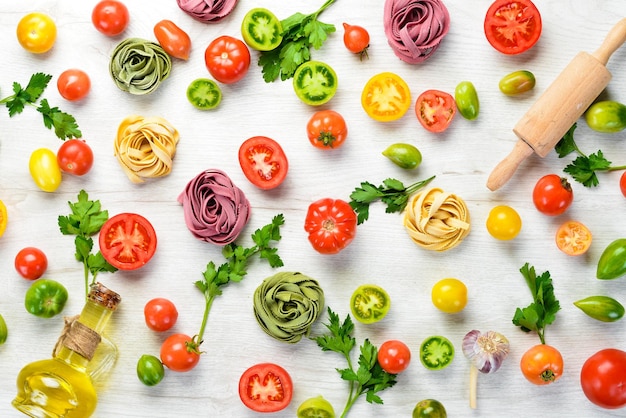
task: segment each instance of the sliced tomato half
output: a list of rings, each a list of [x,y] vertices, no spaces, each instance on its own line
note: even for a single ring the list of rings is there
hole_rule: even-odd
[[[157,242],[157,237],[154,229],[152,225],[147,219],[140,215],[135,213],[121,213],[111,218],[102,226],[99,237],[99,242],[100,250],[106,261],[115,267],[121,270],[135,270],[145,265],[153,256],[156,250]]]
[[[293,386],[291,378],[287,371],[280,366],[272,363],[261,363],[248,368],[242,375],[239,382],[239,395],[242,401],[247,407],[256,412],[276,412],[284,409],[290,404],[293,394]]]
[[[415,113],[420,124],[426,129],[431,132],[438,133],[446,130],[456,114],[456,106],[455,99],[448,93],[437,90],[427,90],[420,95],[416,101],[415,108]]]
[[[266,190],[275,188],[283,182],[288,172],[288,160],[281,146],[274,140],[268,137],[262,136],[256,136],[250,138],[243,142],[239,149],[239,163],[247,179],[258,188]]]
[[[389,72],[384,72],[375,75],[369,79],[362,91],[361,102],[362,106],[365,111],[372,119],[383,122],[395,121],[401,118],[407,111],[411,104],[411,98],[409,86],[399,75]]]
[[[498,51],[508,55],[523,53],[535,45],[539,38],[542,30],[542,23],[541,16],[536,6],[529,0],[495,0],[486,13],[484,24],[484,32],[489,43]]]

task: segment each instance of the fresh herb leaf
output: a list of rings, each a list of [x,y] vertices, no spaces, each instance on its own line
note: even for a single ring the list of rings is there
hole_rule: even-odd
[[[342,323],[338,315],[327,307],[329,322],[325,325],[329,332],[314,339],[323,351],[331,351],[341,354],[346,360],[348,367],[343,369],[337,369],[342,380],[348,381],[350,386],[349,395],[341,417],[346,417],[352,406],[361,395],[365,394],[367,402],[372,403],[382,404],[383,402],[378,393],[396,384],[396,375],[385,372],[377,361],[378,349],[366,338],[361,346],[358,361],[358,369],[354,369],[350,354],[356,343],[355,338],[351,335],[354,329],[354,325],[349,314]]]
[[[526,308],[517,308],[512,321],[514,325],[518,326],[525,332],[535,331],[539,336],[541,343],[545,345],[545,330],[546,326],[553,323],[556,318],[557,312],[561,309],[559,301],[555,297],[553,284],[548,270],[537,277],[534,267],[526,263],[520,270],[530,290],[533,297],[533,302]]]
[[[43,116],[44,125],[49,129],[54,129],[55,135],[61,139],[80,138],[82,134],[74,117],[71,115],[61,111],[58,107],[51,107],[46,99],[43,99],[40,103],[40,105],[37,109]]]
[[[311,48],[320,49],[330,33],[334,33],[336,29],[334,25],[320,22],[317,17],[336,0],[327,0],[317,11],[308,15],[298,12],[281,21],[283,39],[280,45],[273,50],[261,52],[258,63],[262,68],[263,79],[267,82],[272,82],[279,78],[284,81],[292,77],[299,66],[311,59]]]
[[[391,178],[384,180],[382,185],[378,187],[368,182],[362,182],[350,195],[350,206],[354,209],[357,214],[357,224],[361,224],[369,218],[369,208],[371,203],[379,200],[386,204],[386,213],[391,213],[400,212],[405,208],[409,198],[412,194],[432,181],[435,176],[429,178],[415,183],[407,187],[399,180]]]

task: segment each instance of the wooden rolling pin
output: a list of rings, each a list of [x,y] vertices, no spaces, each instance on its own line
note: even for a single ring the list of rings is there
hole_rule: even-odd
[[[493,170],[488,178],[487,187],[493,191],[504,185],[513,175],[521,163],[530,155],[535,153],[542,157],[546,156],[607,86],[612,76],[605,66],[610,57],[626,40],[626,18],[622,18],[610,31],[599,49],[592,54],[580,51],[516,125],[513,131],[519,139],[510,154],[503,159]]]

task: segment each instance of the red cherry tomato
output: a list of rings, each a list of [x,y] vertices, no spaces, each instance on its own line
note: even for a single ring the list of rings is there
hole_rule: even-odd
[[[346,138],[348,133],[347,126],[345,120],[339,113],[332,110],[322,110],[314,113],[309,120],[307,124],[307,136],[312,145],[318,148],[327,149],[337,148],[342,145]]]
[[[497,50],[505,54],[518,54],[524,52],[534,46],[540,36],[542,29],[541,15],[535,5],[529,0],[495,0],[487,11],[484,22],[484,32],[489,43]]]
[[[99,237],[99,242],[100,250],[106,261],[115,267],[121,270],[135,270],[145,265],[152,257],[156,251],[157,241],[157,237],[154,229],[150,222],[142,216],[134,213],[121,213],[114,216],[105,222],[101,229]]]
[[[226,35],[222,35],[211,42],[205,51],[205,63],[208,70],[213,77],[218,81],[227,84],[234,83],[242,79],[248,71],[251,59],[249,50],[246,44],[242,41],[236,38]]]
[[[278,365],[270,363],[261,363],[248,368],[242,375],[239,382],[239,395],[241,400],[247,407],[256,412],[276,412],[285,409],[291,402],[293,395],[293,384],[290,376],[285,369]]]
[[[550,174],[544,176],[537,181],[533,191],[533,201],[538,211],[549,216],[556,216],[565,212],[569,207],[573,200],[573,191],[567,179],[561,177],[555,174]]]
[[[420,124],[428,131],[436,133],[442,132],[446,130],[455,116],[457,109],[455,99],[448,93],[437,90],[427,90],[418,97],[415,104],[415,113]]]
[[[57,80],[57,87],[61,96],[70,101],[75,101],[83,99],[89,92],[91,85],[89,76],[83,71],[79,69],[69,69],[63,72],[62,72]]]
[[[390,340],[383,343],[378,350],[378,361],[381,367],[388,373],[393,374],[397,374],[405,370],[409,365],[411,357],[411,353],[410,350],[406,344],[398,340]]]
[[[356,54],[360,54],[362,59],[363,56],[367,56],[367,50],[369,46],[370,38],[368,31],[364,28],[360,26],[356,25],[350,25],[346,23],[343,23],[344,30],[344,34],[343,38],[344,44],[349,51]]]
[[[35,280],[41,277],[46,271],[48,264],[47,258],[44,252],[37,248],[33,247],[26,247],[19,251],[15,257],[14,264],[16,271],[24,278],[28,280]]]
[[[520,360],[520,368],[525,378],[530,382],[536,385],[546,385],[554,382],[562,376],[563,372],[563,359],[561,353],[555,348],[549,345],[543,344],[537,344],[526,351],[522,356]]]
[[[310,204],[305,221],[305,231],[309,233],[308,239],[315,250],[323,254],[335,254],[339,252],[350,244],[354,238],[357,228],[357,215],[348,203],[340,199],[324,198]]]
[[[156,38],[160,45],[170,56],[184,60],[189,58],[191,47],[191,39],[187,33],[170,20],[160,20],[155,26],[153,30]]]
[[[178,312],[173,302],[165,298],[154,298],[147,302],[144,308],[144,315],[146,324],[150,329],[159,332],[166,331],[174,326],[178,318]]]
[[[621,192],[624,197],[626,197],[626,171],[621,175],[620,180],[620,184],[619,182]]]
[[[603,408],[612,409],[623,408],[626,404],[626,352],[618,349],[608,348],[599,351],[587,359],[581,368],[580,380],[583,391],[587,398],[593,403]]]
[[[120,34],[127,28],[129,21],[129,13],[127,8],[122,2],[115,0],[103,0],[96,4],[92,12],[92,22],[95,28],[104,35],[112,37]]]
[[[277,187],[283,182],[287,175],[288,169],[288,160],[282,148],[277,142],[270,138],[263,136],[256,136],[250,138],[243,142],[239,149],[238,157],[240,165],[246,177],[249,181],[260,189],[267,190]]]
[[[93,151],[85,141],[81,139],[68,139],[58,148],[57,157],[58,165],[62,171],[79,176],[81,176],[89,172],[93,165],[94,157]]]
[[[192,338],[185,334],[178,333],[170,336],[162,343],[160,354],[161,361],[168,369],[179,372],[186,372],[192,370],[198,363],[200,359],[200,356],[197,345]]]

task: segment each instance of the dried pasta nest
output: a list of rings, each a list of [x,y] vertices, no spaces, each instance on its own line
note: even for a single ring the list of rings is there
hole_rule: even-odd
[[[404,215],[404,225],[412,240],[417,244],[425,249],[437,251],[444,251],[455,247],[466,237],[470,230],[470,217],[468,209],[464,201],[454,194],[445,192],[439,188],[430,188],[414,195],[408,202]]]
[[[171,58],[158,43],[139,38],[128,38],[119,43],[114,50],[111,57],[109,68],[110,73],[117,87],[124,91],[137,95],[149,94],[157,89],[165,79],[169,77],[172,66]]]

